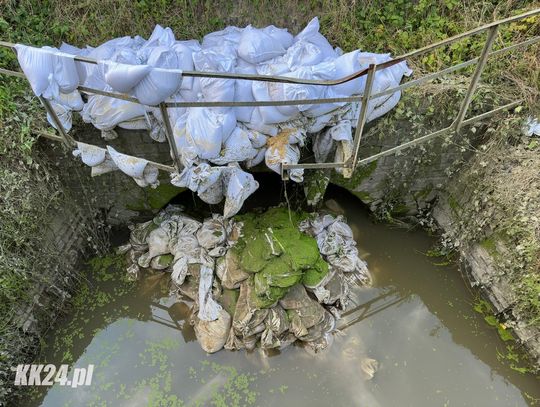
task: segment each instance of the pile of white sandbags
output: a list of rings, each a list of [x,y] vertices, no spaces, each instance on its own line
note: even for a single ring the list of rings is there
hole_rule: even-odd
[[[186,102],[259,102],[347,97],[362,94],[366,83],[365,76],[334,86],[311,85],[223,78],[183,77],[182,72],[187,70],[228,73],[276,75],[307,80],[336,80],[365,69],[372,63],[381,63],[391,59],[389,55],[355,51],[344,54],[338,47],[334,49],[319,31],[319,19],[315,18],[295,37],[286,30],[271,26],[260,29],[250,26],[245,28],[231,27],[206,35],[201,42],[194,40],[177,40],[171,29],[157,25],[149,39],[145,40],[139,36],[116,38],[96,47],[77,48],[64,43],[59,49],[45,47],[40,49],[21,45],[16,46],[20,64],[36,94],[49,99],[67,131],[71,126],[71,111],[80,111],[84,120],[102,131],[105,138],[115,138],[115,126],[130,129],[149,129],[152,139],[165,142],[163,118],[157,105],[163,101]],[[282,163],[299,163],[300,149],[313,137],[316,158],[321,161],[328,160],[333,151],[336,159],[345,160],[351,155],[352,129],[358,118],[360,103],[341,103],[277,106],[221,107],[188,107],[168,108],[175,141],[184,169],[182,174],[173,174],[174,185],[190,187],[198,183],[191,179],[201,165],[226,166],[234,162],[235,173],[242,171],[238,165],[250,168],[264,161],[269,168],[279,173]],[[404,61],[376,72],[373,87],[374,94],[398,86],[403,76],[412,74]],[[366,120],[372,120],[386,113],[396,105],[400,98],[400,91],[370,100]],[[138,99],[142,104],[95,94],[84,103],[77,90],[79,85],[104,91],[127,94]],[[288,176],[297,183],[303,181],[303,170],[294,169]],[[73,60],[75,55],[96,59],[97,65]],[[255,184],[252,178],[246,177],[249,182],[245,191],[253,191]],[[196,187],[197,191],[202,198],[205,193]],[[224,184],[222,198],[228,188]],[[213,204],[218,194],[212,194]]]

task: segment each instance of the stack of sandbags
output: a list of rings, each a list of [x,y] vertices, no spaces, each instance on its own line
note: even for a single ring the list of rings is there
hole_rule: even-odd
[[[369,284],[369,272],[358,256],[350,228],[340,218],[324,215],[291,212],[284,208],[273,208],[261,214],[249,213],[229,220],[217,214],[202,223],[183,214],[179,207],[170,206],[153,220],[133,227],[129,243],[119,249],[127,254],[130,261],[128,272],[136,277],[142,268],[170,272],[172,282],[184,299],[192,304],[191,321],[200,344],[208,353],[222,349],[283,348],[298,340],[305,346],[315,351],[326,348],[332,339],[332,334],[341,311],[346,308],[352,281],[344,275],[353,275],[364,284]]]
[[[244,28],[232,27],[206,35],[201,43],[195,40],[177,40],[171,29],[157,25],[148,41],[138,36],[117,38],[95,47],[77,48],[64,43],[59,50],[50,47],[38,48],[17,45],[19,61],[36,94],[50,99],[65,128],[71,128],[71,111],[81,111],[83,119],[101,130],[106,139],[115,138],[115,126],[131,129],[149,129],[152,139],[162,142],[166,140],[162,115],[157,105],[163,101],[184,102],[230,102],[237,101],[260,102],[346,97],[363,94],[366,82],[365,76],[335,86],[324,86],[236,79],[181,76],[183,71],[192,70],[208,72],[274,75],[306,80],[330,80],[339,79],[365,69],[371,64],[389,61],[390,55],[355,51],[344,54],[338,47],[334,49],[319,31],[319,20],[315,18],[295,37],[286,30],[270,26],[261,29],[250,26]],[[358,119],[360,103],[340,103],[279,106],[169,108],[174,139],[183,169],[172,177],[174,185],[188,186],[210,205],[231,197],[229,193],[217,193],[219,187],[224,191],[229,189],[225,175],[211,193],[206,193],[206,183],[193,181],[193,176],[205,166],[225,166],[232,164],[239,170],[225,171],[246,180],[250,177],[240,173],[241,167],[250,168],[264,161],[271,170],[280,173],[282,164],[297,164],[300,159],[300,150],[312,138],[316,161],[327,161],[333,152],[335,161],[347,161],[353,153],[352,130]],[[377,93],[398,86],[403,76],[412,74],[404,61],[376,72],[372,92]],[[400,98],[400,91],[370,100],[367,112],[367,121],[377,118],[395,106]],[[110,92],[118,92],[136,97],[142,104],[95,94],[84,103],[76,89],[79,85]],[[247,187],[242,189],[240,203],[256,189],[256,184],[250,179]],[[289,178],[296,182],[303,182],[303,169],[289,170]],[[98,60],[98,64],[82,63],[73,59],[77,54]]]

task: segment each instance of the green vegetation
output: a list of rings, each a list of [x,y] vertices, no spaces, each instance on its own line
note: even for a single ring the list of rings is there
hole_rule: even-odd
[[[260,308],[267,308],[285,295],[289,288],[301,281],[308,286],[316,286],[328,272],[328,264],[322,259],[315,239],[303,233],[298,230],[298,223],[309,215],[304,212],[295,212],[283,207],[269,209],[263,214],[249,213],[238,216],[237,221],[243,222],[242,235],[233,248],[239,259],[243,270],[250,273],[254,273],[253,279],[254,289],[254,303]]]

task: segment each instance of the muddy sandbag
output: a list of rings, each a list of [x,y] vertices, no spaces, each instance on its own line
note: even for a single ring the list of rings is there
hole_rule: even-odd
[[[297,284],[290,288],[283,298],[279,300],[279,305],[286,310],[295,309],[300,308],[306,304],[310,299],[303,285],[301,284]]]
[[[138,260],[139,266],[147,268],[150,264],[150,261],[155,257],[164,254],[170,253],[169,245],[169,241],[170,237],[165,229],[159,227],[159,228],[152,230],[149,234],[147,240],[149,251],[141,256]]]
[[[305,335],[297,338],[304,342],[311,342],[320,339],[324,335],[333,331],[335,327],[335,322],[336,324],[335,318],[331,313],[325,310],[323,320],[318,324],[308,329],[308,333]]]
[[[165,255],[160,255],[153,258],[150,263],[150,267],[155,270],[164,270],[170,267],[172,264],[174,257],[172,254],[163,254]]]
[[[223,288],[217,300],[220,304],[230,315],[234,315],[239,295],[239,290],[234,290]]]
[[[276,334],[280,335],[288,330],[290,325],[286,311],[280,306],[275,306],[270,309],[265,320],[266,327]]]
[[[200,270],[201,264],[190,264],[188,267],[188,275],[185,279],[181,285],[179,285],[179,290],[181,294],[189,298],[194,302],[198,302],[199,282]]]
[[[232,290],[240,287],[240,283],[248,278],[249,274],[243,271],[239,264],[240,260],[235,251],[228,250],[225,256],[218,258],[216,265],[216,273],[222,284],[226,288]]]
[[[294,327],[295,325],[304,327],[308,329],[322,322],[325,316],[325,309],[317,302],[313,300],[309,299],[309,301],[306,301],[302,307],[294,309],[287,310],[287,314],[289,319],[291,323],[291,327]],[[307,334],[307,332],[302,335],[297,335],[297,337],[303,336]]]
[[[219,312],[217,319],[210,321],[201,320],[197,317],[195,317],[194,328],[195,334],[199,343],[204,350],[209,353],[217,352],[223,348],[227,340],[231,326],[231,318],[228,312],[222,309]]]
[[[334,342],[334,337],[331,333],[327,333],[315,340],[307,342],[303,342],[303,347],[307,352],[313,356],[325,350]]]
[[[150,221],[135,225],[130,227],[131,231],[130,238],[130,243],[133,249],[137,251],[142,251],[148,249],[148,244],[147,240],[150,233],[158,227],[151,219]]]
[[[253,335],[259,325],[263,323],[268,313],[268,309],[261,309],[254,304],[253,305],[252,293],[254,289],[252,279],[243,281],[240,287],[240,291],[232,323],[235,330],[240,333],[245,337]]]
[[[209,250],[223,244],[226,240],[227,236],[226,226],[225,228],[223,217],[219,215],[215,214],[210,218],[205,220],[196,235],[200,245],[205,249]]]

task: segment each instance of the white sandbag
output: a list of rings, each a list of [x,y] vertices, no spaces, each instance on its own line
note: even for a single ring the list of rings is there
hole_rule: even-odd
[[[225,45],[221,47],[204,48],[200,51],[193,54],[193,60],[196,70],[200,71],[223,72],[233,72],[236,64],[236,58],[231,47]],[[234,101],[235,95],[235,79],[207,78],[200,78],[201,91],[205,101]],[[224,107],[222,108],[214,108],[215,110],[223,112],[232,109]]]
[[[257,155],[252,159],[245,161],[245,164],[246,168],[252,168],[263,162],[265,160],[266,152],[267,148],[260,148],[258,151]]]
[[[179,93],[183,100],[187,102],[196,102],[202,100],[203,96],[201,87],[200,82],[200,78],[196,77],[193,78],[192,85],[190,89],[182,89],[182,85],[180,88]]]
[[[252,113],[251,121],[243,123],[247,128],[257,131],[261,133],[272,137],[277,135],[279,131],[278,127],[276,125],[266,124],[264,123],[259,109],[255,107]]]
[[[178,68],[184,71],[190,71],[194,70],[194,66],[192,54],[193,54],[193,49],[186,44],[180,42],[176,42],[172,48],[176,54],[178,59]],[[193,84],[193,77],[183,77],[182,81],[179,88],[187,90],[192,88]]]
[[[101,130],[113,130],[119,123],[129,121],[138,118],[144,119],[146,110],[144,106],[136,103],[129,102],[119,99],[97,95],[93,95],[88,97],[88,101],[84,106],[81,114],[84,121],[88,123],[92,123],[95,127]]]
[[[182,80],[181,71],[179,68],[178,58],[175,52],[165,47],[160,46],[152,49],[147,62],[152,68],[150,72],[134,89],[135,96],[142,104],[153,106],[162,102],[176,92]],[[168,71],[173,68],[176,71]]]
[[[304,40],[295,42],[290,48],[288,48],[283,58],[291,70],[301,66],[312,66],[322,62],[327,56],[315,45]]]
[[[289,144],[287,141],[282,143],[270,144],[267,149],[265,155],[265,162],[268,168],[281,175],[281,164],[297,164],[300,158],[300,150],[296,144]],[[303,169],[293,169],[288,171],[289,177],[292,181],[299,182],[303,182]]]
[[[238,46],[238,53],[239,57],[252,64],[257,64],[285,54],[286,46],[290,42],[288,38],[281,33],[271,29],[266,30],[262,30],[255,28],[250,25],[243,30]]]
[[[158,179],[158,169],[146,160],[141,158],[131,156],[118,152],[110,146],[106,147],[112,159],[121,171],[133,178],[138,185],[143,187],[150,185],[154,186],[158,184],[157,177]]]
[[[105,74],[105,80],[108,85],[118,92],[127,93],[131,90],[148,75],[152,68],[147,65],[130,65],[122,63],[108,62]]]
[[[244,202],[251,194],[257,190],[259,185],[257,181],[255,181],[252,174],[244,172],[237,164],[233,165],[231,164],[228,171],[224,173],[223,178],[224,185],[226,185],[224,210],[223,213],[224,218],[229,218],[238,213]]]
[[[252,80],[243,80],[239,79],[235,81],[235,88],[234,99],[238,102],[251,102],[255,101],[252,89]],[[250,122],[252,119],[253,110],[256,108],[252,106],[248,106],[244,107],[235,107],[234,110],[238,121],[245,122]],[[257,74],[257,71],[254,65],[247,63],[239,63],[236,68],[235,72],[243,74]]]
[[[210,33],[204,36],[202,43],[202,48],[207,48],[227,46],[231,46],[235,49],[240,41],[241,36],[244,29],[239,28],[234,26],[229,26],[222,30]]]
[[[289,48],[293,43],[294,38],[292,34],[289,33],[287,29],[275,27],[273,24],[262,29],[265,33],[269,35],[275,41],[281,45],[285,49]]]
[[[64,105],[53,102],[50,103],[55,113],[63,128],[67,132],[71,131],[72,126],[72,117],[71,110]],[[51,115],[47,111],[47,120],[50,125],[54,128],[58,130],[58,127]]]
[[[76,90],[70,93],[61,93],[56,97],[54,98],[54,102],[62,105],[73,111],[79,111],[83,109],[84,103],[80,94],[79,91]]]
[[[140,60],[144,63],[149,59],[152,52],[154,48],[161,47],[170,48],[174,46],[176,40],[172,31],[170,28],[164,28],[158,24],[155,27],[150,37],[139,49],[137,53]]]
[[[79,78],[72,55],[62,52],[50,47],[36,48],[18,44],[14,46],[17,51],[17,57],[21,68],[30,82],[32,89],[37,96],[42,96],[48,99],[56,97],[60,92],[65,93],[70,93],[74,91],[79,84]]]
[[[74,157],[81,157],[82,162],[87,165],[91,167],[101,164],[105,159],[107,151],[106,149],[93,145],[85,144],[87,143],[77,142],[77,148],[73,152]]]
[[[287,122],[299,114],[297,109],[296,113],[288,114],[284,114],[275,106],[258,106],[253,110],[259,112],[264,124],[273,124]],[[252,87],[253,95],[256,101],[272,101],[270,94],[270,86],[271,82],[253,81]],[[252,122],[253,120],[253,113],[252,115]]]
[[[216,157],[209,160],[214,164],[223,165],[232,162],[239,162],[252,159],[257,155],[257,149],[253,147],[250,134],[255,132],[251,130],[244,129],[240,127],[236,127],[235,129],[223,145],[220,154]]]
[[[210,159],[218,156],[220,152],[222,144],[230,135],[236,126],[236,119],[232,111],[225,113],[218,113],[212,110],[205,108],[188,108],[186,114],[177,121],[174,128],[174,136],[176,144],[180,151],[185,148],[190,147],[194,149],[199,157],[203,159]]]
[[[333,48],[325,37],[321,34],[319,32],[320,27],[318,17],[314,17],[300,33],[294,38],[294,42],[305,41],[313,44],[319,48],[323,55],[323,60],[330,58],[334,58],[336,55]]]

